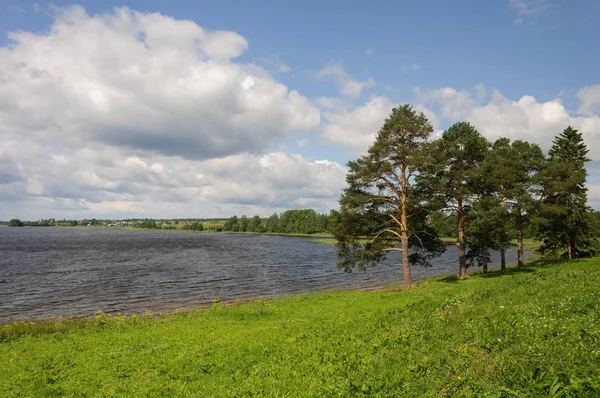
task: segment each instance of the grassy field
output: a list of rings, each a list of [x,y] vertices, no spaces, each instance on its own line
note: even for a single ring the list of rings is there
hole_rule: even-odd
[[[390,288],[382,292],[334,291],[228,305],[215,304],[212,308],[167,316],[111,317],[101,314],[90,320],[52,319],[38,324],[16,323],[0,327],[0,397],[33,396],[211,396],[418,397],[600,397],[600,259],[566,263],[534,266],[468,277],[465,281],[449,278],[426,281],[410,289]]]

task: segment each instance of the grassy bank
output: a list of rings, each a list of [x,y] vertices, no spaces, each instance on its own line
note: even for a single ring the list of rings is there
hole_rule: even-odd
[[[217,305],[213,308],[163,317],[110,317],[100,314],[93,321],[54,321],[38,324],[19,323],[0,327],[0,396],[247,396],[390,396],[415,397],[484,396],[495,397],[600,396],[600,260],[593,259],[577,262],[536,266],[470,277],[462,281],[451,278],[431,280],[405,291],[390,289],[378,292],[335,291],[227,306]]]
[[[530,239],[524,239],[523,245],[525,250],[534,251],[538,249],[541,244],[541,242]],[[329,238],[316,239],[311,242],[320,244],[335,245],[338,241],[332,237],[327,237]],[[448,237],[441,237],[440,239],[444,245],[456,245],[456,238]],[[516,246],[516,240],[514,240],[510,243],[514,246]],[[361,242],[367,242],[366,239]]]

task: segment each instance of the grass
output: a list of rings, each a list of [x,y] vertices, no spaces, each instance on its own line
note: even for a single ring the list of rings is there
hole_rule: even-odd
[[[378,292],[332,291],[228,305],[214,304],[212,308],[163,316],[108,316],[100,313],[93,319],[52,319],[39,323],[14,323],[0,328],[0,397],[32,396],[267,396],[463,397],[600,397],[600,259],[592,259],[566,263],[545,264],[469,277],[465,279],[447,278],[426,281],[408,290],[393,287]]]
[[[531,239],[524,239],[523,245],[525,250],[532,251],[536,251],[542,243]],[[317,239],[312,241],[313,243],[322,244],[335,245],[338,241],[334,238],[328,238],[330,237],[322,239]],[[444,245],[456,245],[456,238],[450,237],[440,237],[440,239]],[[516,240],[514,240],[510,243],[514,246],[516,246]],[[366,239],[361,242],[367,242],[368,240]]]

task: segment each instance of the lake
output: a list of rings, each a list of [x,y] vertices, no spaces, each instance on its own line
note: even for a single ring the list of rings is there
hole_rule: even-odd
[[[368,289],[402,283],[402,273],[399,256],[365,272],[344,273],[336,267],[336,246],[313,243],[311,238],[259,235],[243,235],[173,231],[123,230],[116,229],[52,227],[0,228],[0,322],[55,316],[88,316],[99,310],[109,313],[135,313],[167,311],[209,304],[214,299],[225,301],[263,297],[273,297],[301,292],[336,288]],[[448,247],[446,253],[434,261],[434,267],[412,267],[414,280],[458,273],[456,247]],[[507,253],[507,263],[516,263],[516,251],[511,249]],[[493,252],[491,268],[499,267],[499,254]]]

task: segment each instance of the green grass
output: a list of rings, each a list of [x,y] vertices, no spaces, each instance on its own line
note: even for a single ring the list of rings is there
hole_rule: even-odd
[[[541,244],[541,242],[530,239],[524,239],[524,250],[534,251],[538,249]],[[313,243],[322,244],[335,245],[338,241],[334,238],[326,238],[322,239],[317,239],[312,241]],[[456,238],[448,237],[440,237],[440,239],[444,245],[456,245]],[[516,240],[514,240],[510,243],[514,246],[516,246]],[[366,239],[361,242],[368,242]]]
[[[109,317],[100,313],[93,320],[49,320],[37,324],[22,323],[0,326],[0,397],[33,396],[214,396],[415,397],[600,397],[600,259],[589,259],[576,262],[534,266],[474,276],[464,280],[449,278],[426,281],[408,290],[393,287],[379,292],[333,291],[229,305],[215,304],[212,308],[162,317]]]

